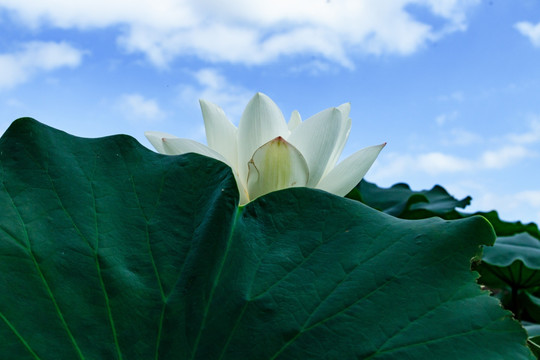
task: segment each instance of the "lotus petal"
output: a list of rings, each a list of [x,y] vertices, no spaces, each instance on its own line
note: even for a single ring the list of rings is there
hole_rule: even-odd
[[[293,132],[296,127],[302,123],[301,117],[299,112],[296,110],[295,109],[292,113],[288,123],[288,128],[290,132]]]
[[[282,113],[278,106],[267,96],[261,93],[257,93],[250,101],[246,107],[240,121],[238,129],[238,170],[241,178],[246,179],[248,174],[248,163],[257,149],[271,140],[279,136],[287,136],[289,130]]]
[[[349,116],[350,110],[350,103],[346,103],[339,106],[338,107],[342,112],[343,117],[341,122],[340,133],[338,137],[337,143],[330,157],[323,175],[324,176],[330,172],[334,168],[338,161],[341,155],[349,136],[352,123],[352,121]]]
[[[179,138],[175,136],[164,132],[154,131],[145,131],[145,136],[158,152],[162,154],[166,154],[165,150],[163,146],[163,140],[167,138],[168,139]]]
[[[316,188],[327,191],[340,196],[344,196],[356,186],[365,175],[386,143],[383,144],[369,147],[360,150],[344,160],[340,163],[324,177],[320,181]]]
[[[277,137],[262,146],[254,153],[252,158],[249,162],[249,172],[247,180],[247,188],[249,195],[249,201],[268,193],[290,187],[294,187],[305,186],[309,177],[309,168],[303,156],[296,148],[281,137]]]
[[[351,105],[350,102],[349,102],[342,104],[337,107],[340,111],[341,109],[344,118],[349,118],[350,116]]]
[[[237,129],[226,116],[223,110],[218,106],[210,102],[204,100],[200,100],[200,104],[204,121],[208,147],[216,151],[225,157],[228,163],[231,167],[236,168],[238,161],[237,136]]]
[[[299,150],[304,157],[308,165],[310,175],[307,184],[308,187],[314,187],[321,179],[337,143],[341,128],[342,116],[342,112],[337,108],[330,108],[319,113],[309,118],[296,127],[296,128],[287,140]]]
[[[202,144],[195,141],[189,139],[175,138],[163,138],[162,145],[167,155],[179,155],[187,153],[197,153],[206,156],[211,157],[227,164],[230,166],[224,156],[217,152]]]

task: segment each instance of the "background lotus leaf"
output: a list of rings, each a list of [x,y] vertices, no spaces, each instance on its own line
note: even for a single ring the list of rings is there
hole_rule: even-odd
[[[448,219],[460,217],[455,210],[457,208],[463,208],[470,204],[470,196],[458,201],[453,197],[443,188],[437,185],[430,190],[414,191],[407,184],[401,183],[396,184],[389,188],[382,188],[363,179],[352,192],[348,194],[348,197],[358,200],[374,208],[394,216],[402,218],[415,219],[426,218],[434,216],[440,216]]]

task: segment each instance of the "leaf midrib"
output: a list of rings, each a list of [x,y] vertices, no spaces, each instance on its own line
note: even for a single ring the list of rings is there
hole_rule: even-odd
[[[229,235],[227,241],[226,247],[217,273],[211,288],[208,300],[204,309],[203,317],[199,331],[195,340],[191,356],[191,359],[194,359],[196,355],[198,350],[198,346],[201,338],[202,332],[204,331],[211,303],[212,303],[215,291],[220,281],[224,266],[230,250],[232,241],[236,226],[241,215],[243,211],[244,207],[238,207],[234,218],[232,224]]]

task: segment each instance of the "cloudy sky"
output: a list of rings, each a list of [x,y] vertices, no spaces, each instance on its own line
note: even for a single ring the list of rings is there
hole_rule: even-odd
[[[305,118],[331,106],[351,102],[352,131],[344,155],[371,144],[389,143],[366,178],[384,187],[403,181],[420,191],[439,183],[457,197],[473,196],[471,211],[497,209],[505,220],[540,221],[540,3],[536,0],[233,0],[42,0],[38,1],[0,0],[0,132],[4,131],[14,119],[27,115],[51,126],[79,136],[94,137],[123,133],[134,136],[146,146],[150,146],[142,134],[146,130],[157,130],[205,142],[204,129],[197,99],[202,98],[220,105],[236,125],[247,101],[258,91],[268,94],[281,108],[287,118],[295,108]]]

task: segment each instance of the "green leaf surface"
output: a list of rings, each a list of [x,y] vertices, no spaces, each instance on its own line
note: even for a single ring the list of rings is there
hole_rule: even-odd
[[[524,265],[530,269],[540,270],[540,240],[526,233],[520,233],[512,236],[502,237],[498,237],[494,247],[484,248],[483,261],[491,265],[500,266],[507,266],[516,261],[520,261],[524,263]]]
[[[528,340],[527,344],[537,359],[540,357],[540,325],[538,324],[525,321],[522,321],[522,325],[528,333]]]
[[[527,317],[536,323],[540,323],[540,298],[527,291],[523,291],[521,295],[524,299],[522,300],[524,311]]]
[[[529,337],[540,337],[540,324],[524,321],[523,320],[522,325],[526,330],[528,334]]]
[[[396,184],[389,188],[382,188],[363,179],[348,197],[358,200],[372,207],[394,216],[402,218],[412,219],[429,218],[427,217],[438,216],[448,218],[458,218],[455,208],[464,208],[470,204],[470,196],[458,201],[453,197],[443,188],[437,185],[430,190],[414,191],[406,184],[402,183]]]
[[[465,213],[457,209],[464,208],[470,204],[471,200],[469,196],[459,200],[450,195],[443,187],[436,185],[430,190],[415,191],[410,189],[409,185],[402,183],[396,184],[389,188],[382,188],[363,179],[347,196],[347,197],[364,203],[376,209],[397,217],[409,219],[419,219],[437,216],[446,219],[459,219],[479,215],[485,217],[493,226],[497,236],[509,236],[523,232],[527,232],[540,240],[540,232],[536,223],[523,224],[521,221],[509,222],[500,219],[497,211]]]
[[[482,262],[475,268],[482,275],[480,282],[491,287],[502,288],[507,285],[513,288],[520,289],[528,289],[540,286],[540,240],[525,232],[514,235],[505,237],[498,237],[494,246],[484,248]]]
[[[537,359],[540,358],[540,336],[536,336],[538,337],[532,337],[528,339],[528,344],[531,350]]]
[[[530,223],[524,224],[520,221],[512,222],[501,220],[497,212],[498,211],[490,211],[488,212],[478,212],[471,214],[460,213],[461,217],[466,217],[478,215],[482,216],[488,220],[492,225],[498,237],[503,237],[510,236],[524,232],[526,232],[540,240],[540,232],[536,223]]]
[[[492,244],[495,237],[489,224],[479,216],[451,222],[435,218],[418,221],[403,220],[378,212],[360,203],[312,189],[294,188],[269,194],[239,209],[237,188],[229,168],[220,162],[197,155],[167,156],[151,153],[126,135],[95,139],[77,138],[42,125],[28,118],[15,121],[0,141],[0,205],[3,210],[0,222],[0,359],[409,359],[533,359],[526,345],[526,332],[474,281],[477,275],[469,270],[470,260],[480,244]]]

